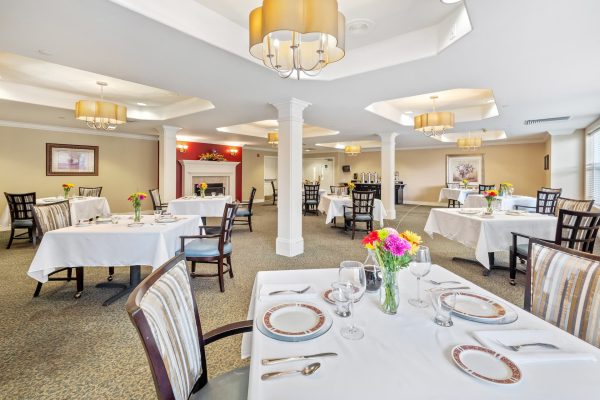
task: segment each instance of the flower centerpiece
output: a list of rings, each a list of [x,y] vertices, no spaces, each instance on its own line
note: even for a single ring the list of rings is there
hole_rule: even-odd
[[[513,190],[513,186],[511,183],[507,182],[502,182],[501,184],[500,182],[499,191],[501,196],[513,195],[512,194]]]
[[[199,160],[210,161],[226,161],[226,159],[223,155],[218,153],[216,151],[212,152],[204,153],[199,156]]]
[[[205,193],[207,188],[208,187],[206,182],[202,182],[199,187],[200,191],[200,196],[204,198],[205,197]]]
[[[128,199],[132,204],[134,208],[134,222],[137,222],[136,223],[141,221],[141,202],[147,198],[147,194],[142,192],[135,192],[137,193],[132,193],[128,198]]]
[[[482,193],[484,197],[487,202],[487,207],[485,213],[485,214],[490,215],[494,214],[493,213],[493,203],[497,196],[498,196],[498,192],[495,190],[490,190]]]
[[[64,183],[66,184],[62,184],[62,186],[64,193],[64,198],[67,199],[68,199],[70,190],[75,186],[74,184],[70,183]]]
[[[353,190],[355,190],[355,183],[351,182],[349,182],[348,185],[348,193],[351,197]]]
[[[464,188],[466,189],[468,187],[469,181],[468,179],[463,179],[461,182]]]
[[[370,232],[362,241],[365,248],[372,251],[382,271],[382,285],[380,291],[380,306],[383,312],[394,315],[397,311],[399,303],[399,295],[397,281],[397,274],[399,270],[408,267],[411,260],[411,256],[415,254],[421,243],[421,237],[413,232],[407,230],[401,233],[392,228],[384,228],[380,230]]]

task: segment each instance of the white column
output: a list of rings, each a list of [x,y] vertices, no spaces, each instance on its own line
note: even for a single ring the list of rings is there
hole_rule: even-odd
[[[302,161],[303,110],[311,104],[300,100],[292,98],[288,100],[272,104],[278,111],[279,134],[278,149],[278,164],[277,181],[278,197],[277,201],[278,211],[278,221],[276,245],[276,254],[291,257],[302,254],[304,250],[304,241],[302,235]]]
[[[178,127],[164,125],[157,129],[159,132],[159,190],[162,202],[167,202],[176,198],[176,167],[177,163],[176,158],[176,134],[182,128]]]
[[[381,200],[387,213],[386,219],[396,219],[395,200],[395,140],[398,135],[397,133],[383,133],[378,135],[381,137]]]

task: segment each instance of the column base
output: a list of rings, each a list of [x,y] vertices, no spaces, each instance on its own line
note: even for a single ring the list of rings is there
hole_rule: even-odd
[[[395,220],[396,218],[396,213],[395,206],[394,208],[390,210],[386,210],[386,214],[387,214],[385,218],[383,219],[388,220]]]
[[[303,238],[295,239],[291,240],[283,238],[276,238],[276,254],[288,257],[293,257],[302,254],[304,251],[304,242]]]

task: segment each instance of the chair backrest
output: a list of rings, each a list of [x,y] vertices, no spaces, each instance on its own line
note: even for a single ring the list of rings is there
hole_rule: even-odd
[[[559,216],[558,215],[560,210],[563,209],[574,211],[589,211],[593,208],[594,200],[581,200],[571,199],[560,197],[558,197],[556,202],[555,215]]]
[[[561,194],[562,193],[562,189],[560,188],[551,188],[543,187],[539,190],[547,192],[552,192]]]
[[[79,194],[80,196],[91,197],[100,197],[100,195],[102,191],[102,187],[79,187]]]
[[[277,193],[277,189],[275,185],[275,180],[271,180],[271,184],[272,188],[274,194]]]
[[[185,260],[185,255],[181,254],[170,260],[151,274],[139,284],[129,296],[126,307],[131,320],[138,332],[147,356],[159,400],[185,400],[195,391],[206,385],[207,379],[205,351],[200,319]]]
[[[154,189],[150,189],[149,192],[153,207],[154,210],[160,210],[162,202],[161,201],[159,190],[160,189],[156,188]]]
[[[450,183],[446,183],[446,187],[452,189],[456,189],[460,188],[460,184],[455,182],[448,182]]]
[[[586,341],[595,346],[600,347],[600,284],[600,257],[576,251],[536,239],[529,242],[529,253],[525,292],[525,309],[552,324]]]
[[[12,222],[19,220],[31,220],[33,217],[32,212],[32,208],[36,203],[36,192],[17,194],[13,194],[4,192],[9,209],[10,216]]]
[[[481,194],[484,192],[488,191],[493,190],[495,189],[495,185],[489,185],[479,184],[478,187],[478,193]]]
[[[42,237],[47,232],[71,226],[72,222],[71,220],[70,205],[68,200],[42,205],[36,205],[32,206],[32,212],[36,227],[37,227],[38,237]]]
[[[305,201],[310,200],[314,200],[318,201],[319,199],[319,189],[320,185],[318,184],[305,184],[304,187]]]
[[[373,211],[374,206],[375,192],[373,191],[358,191],[354,190],[352,193],[352,202],[353,216],[361,214],[367,214],[373,216]]]
[[[537,192],[536,201],[536,213],[547,215],[554,215],[555,213],[557,200],[560,196],[560,192],[541,190]]]
[[[232,234],[233,224],[239,204],[237,203],[227,203],[225,206],[221,223],[221,228],[219,240],[219,250],[222,255],[223,253],[225,245],[231,242],[231,238]]]
[[[595,242],[600,226],[600,213],[573,211],[563,209],[559,211],[557,229],[555,239],[555,244],[572,249],[587,253],[593,253]]]
[[[252,211],[253,203],[257,189],[254,187],[252,187],[250,196],[247,207],[248,211],[250,212]]]

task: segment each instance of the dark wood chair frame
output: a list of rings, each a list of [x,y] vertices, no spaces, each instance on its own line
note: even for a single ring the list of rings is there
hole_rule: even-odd
[[[185,255],[181,254],[170,260],[147,277],[134,290],[129,297],[126,306],[127,311],[133,324],[136,328],[143,345],[150,366],[158,400],[174,400],[174,395],[164,362],[158,349],[157,343],[147,318],[140,306],[141,300],[148,291],[162,276],[173,268],[180,261],[185,259]],[[208,383],[208,375],[205,346],[224,338],[253,331],[253,320],[241,321],[223,326],[203,334],[196,300],[193,291],[191,295],[193,303],[201,359],[202,373],[192,390],[190,394],[198,392]]]
[[[478,193],[481,194],[484,192],[492,190],[495,190],[496,186],[497,185],[491,185],[479,184],[478,187]]]
[[[304,215],[306,216],[307,213],[313,213],[319,215],[318,207],[320,199],[319,193],[320,185],[318,184],[304,184]],[[306,202],[316,200],[316,204],[309,204]]]
[[[167,203],[162,203],[160,196],[160,193],[158,188],[154,188],[156,189],[149,189],[149,195],[151,199],[153,207],[153,210],[158,211],[165,211],[168,205]],[[155,190],[158,198],[155,200],[153,193]]]
[[[562,209],[559,213],[554,241],[539,239],[538,241],[545,243],[552,243],[564,249],[572,249],[581,246],[581,249],[576,251],[586,254],[593,253],[595,242],[600,226],[600,213],[573,211]],[[530,242],[535,239],[527,235],[511,232],[512,236],[512,245],[509,256],[510,285],[515,285],[516,271],[517,273],[516,263],[517,257],[523,263],[529,259],[517,253],[518,237],[529,239]],[[581,225],[587,219],[587,225]],[[570,222],[565,221],[572,218]],[[582,230],[584,234],[579,234]],[[564,232],[565,228],[568,233]]]
[[[78,189],[79,191],[79,195],[82,196],[83,196],[82,191],[86,189],[99,189],[97,198],[98,197],[100,197],[103,187],[81,187],[81,185]]]
[[[554,215],[557,201],[562,191],[546,190],[545,191],[543,187],[542,190],[537,191],[536,200],[536,205],[537,206],[533,207],[518,205],[514,208],[518,210],[520,209],[533,210],[537,213],[547,215]]]
[[[448,203],[447,208],[460,208],[462,205],[458,200],[450,199],[448,199]],[[449,183],[446,183],[446,188],[450,188]]]
[[[4,192],[8,204],[11,221],[10,228],[10,237],[6,249],[10,249],[14,240],[29,240],[35,248],[36,245],[35,222],[32,214],[31,207],[36,204],[36,192],[26,193],[10,193]],[[15,227],[14,224],[16,220],[29,220],[33,221],[32,227]],[[25,211],[16,209],[16,204],[24,204],[26,209]],[[27,230],[27,232],[16,234],[15,230]],[[32,198],[32,203],[26,200],[27,196]],[[18,202],[14,199],[21,199]]]
[[[276,205],[277,201],[278,193],[277,188],[275,186],[275,181],[273,180],[271,180],[271,184],[273,193],[273,205]]]
[[[196,239],[219,238],[218,249],[220,255],[207,257],[187,257],[186,259],[191,262],[191,267],[192,271],[190,275],[192,278],[199,277],[218,277],[221,292],[225,292],[224,283],[224,274],[229,273],[230,278],[234,278],[231,259],[231,253],[227,254],[224,253],[224,246],[231,242],[232,230],[236,212],[238,207],[238,203],[229,203],[225,205],[221,226],[199,226],[199,235],[187,236],[181,236],[181,252],[185,254],[185,241],[191,239]],[[216,274],[200,274],[196,273],[196,263],[215,264],[219,267]]]
[[[252,213],[253,203],[257,189],[254,187],[252,187],[250,196],[248,202],[241,202],[237,204],[239,204],[238,211],[240,207],[241,208],[246,208],[250,215],[246,216],[236,217],[234,220],[234,225],[248,225],[250,232],[253,232],[252,223]]]
[[[366,222],[366,229],[357,231],[368,232],[373,231],[373,214],[375,195],[375,191],[358,191],[354,190],[352,193],[352,206],[343,206],[344,214],[344,231],[347,231],[351,226],[352,230],[352,240],[355,240],[356,224],[362,222]],[[356,219],[358,215],[368,215],[371,219],[367,221],[357,221]],[[346,218],[346,211],[350,207],[352,211],[352,218],[350,219]]]
[[[83,285],[84,279],[84,271],[83,267],[77,267],[73,268],[61,268],[53,272],[48,275],[48,281],[65,281],[70,282],[72,279],[72,270],[75,269],[76,288],[76,292],[74,296],[76,299],[80,298],[84,289]],[[37,235],[42,241],[44,233],[41,228],[38,218],[34,210],[32,208],[32,213],[37,229]],[[57,205],[65,202],[69,211],[70,209],[69,201],[66,200],[61,202],[41,205],[37,205],[36,208],[43,208]],[[38,297],[44,283],[38,282],[33,297]],[[63,271],[67,271],[67,277],[52,277],[56,274]],[[70,211],[68,213],[68,225],[71,225],[71,216]]]
[[[591,261],[600,262],[600,256],[568,248],[540,239],[532,239],[529,242],[528,252],[525,289],[524,306],[525,311],[531,312],[531,295],[532,273],[533,272],[531,262],[532,258],[531,256],[533,244],[537,244],[572,255],[591,260]]]

